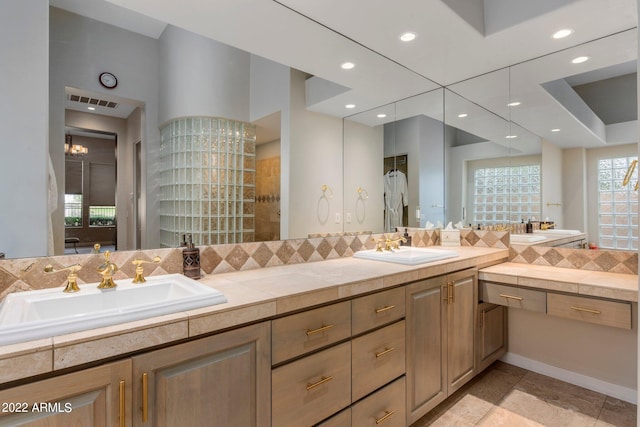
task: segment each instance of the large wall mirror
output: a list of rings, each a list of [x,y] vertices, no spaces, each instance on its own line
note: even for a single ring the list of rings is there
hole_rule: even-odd
[[[596,32],[562,48],[543,48],[535,59],[524,57],[504,31],[491,37],[511,55],[504,63],[492,62],[469,79],[460,63],[416,62],[419,58],[395,43],[377,51],[367,45],[367,37],[352,33],[320,6],[295,2],[260,2],[250,18],[239,7],[228,12],[255,21],[263,11],[316,35],[303,44],[287,39],[287,46],[276,46],[248,36],[230,40],[225,34],[225,24],[213,27],[189,14],[171,14],[172,5],[157,9],[153,2],[135,1],[139,14],[100,0],[83,2],[83,13],[74,13],[70,0],[51,0],[46,27],[37,35],[49,40],[49,91],[48,128],[49,150],[59,190],[65,190],[65,135],[88,131],[117,134],[116,165],[117,249],[158,248],[164,205],[161,131],[171,119],[204,115],[232,118],[249,126],[238,134],[256,138],[257,146],[242,167],[255,173],[255,188],[239,197],[255,207],[254,219],[242,225],[255,230],[254,240],[288,239],[347,232],[386,232],[399,226],[421,228],[447,222],[476,226],[550,218],[559,228],[581,230],[601,247],[635,249],[637,240],[637,191],[620,184],[637,152],[637,108],[636,91],[637,33],[635,28],[604,37]],[[52,216],[56,255],[65,251],[64,192],[58,191],[58,208]],[[171,136],[191,144],[208,125],[190,120],[188,127]],[[20,250],[28,245],[19,241],[14,249],[1,248],[9,257],[46,255],[45,248]],[[456,25],[467,25],[446,5],[432,5],[434,18],[456,19]],[[114,72],[119,82],[113,90],[103,87],[97,79],[102,71]],[[123,116],[97,115],[87,107],[106,112],[111,102],[128,112]],[[48,227],[40,215],[31,225],[35,233],[45,234]],[[348,73],[339,67],[347,57],[359,64]],[[444,50],[456,48],[451,41],[434,36]],[[103,22],[108,15],[128,22]],[[214,61],[212,52],[225,56],[226,61]],[[215,75],[221,79],[202,79],[203,72]],[[584,63],[571,63],[580,56],[589,57]],[[321,25],[296,10],[302,11],[327,25]],[[120,10],[117,18],[103,8]],[[637,169],[631,176],[632,185],[637,181]],[[390,207],[384,195],[393,194]],[[175,229],[176,243],[183,230]],[[398,189],[404,178],[407,190]],[[224,209],[244,209],[242,204]],[[442,85],[427,79],[433,75]],[[210,243],[234,243],[229,239]]]

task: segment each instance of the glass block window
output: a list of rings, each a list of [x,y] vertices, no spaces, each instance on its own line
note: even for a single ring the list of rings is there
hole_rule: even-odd
[[[82,194],[65,194],[64,213],[65,223],[65,227],[82,227]]]
[[[163,247],[177,247],[180,243],[183,234],[191,235],[195,245],[203,245],[248,242],[255,240],[254,220],[255,216],[256,163],[255,154],[255,126],[248,123],[212,117],[187,117],[174,120],[161,129],[160,155],[161,159],[160,207],[160,242]]]
[[[638,250],[638,192],[634,189],[639,176],[636,167],[627,186],[623,186],[623,180],[632,161],[638,157],[618,157],[598,160],[598,232],[599,244],[600,248]]]
[[[92,227],[111,227],[116,225],[116,206],[89,206],[89,225]]]
[[[472,220],[474,224],[490,224],[526,221],[531,218],[539,218],[541,206],[540,163],[524,165],[476,168],[473,173],[473,211]]]

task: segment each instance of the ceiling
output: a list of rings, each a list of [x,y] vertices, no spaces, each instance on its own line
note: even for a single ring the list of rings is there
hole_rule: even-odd
[[[489,0],[470,2],[466,0],[328,0],[319,1],[299,0],[180,0],[50,0],[51,5],[153,37],[158,38],[167,23],[207,36],[224,43],[303,71],[313,76],[307,83],[327,86],[328,81],[342,88],[327,97],[319,97],[308,104],[308,109],[340,117],[344,117],[444,86],[503,117],[511,116],[499,94],[506,91],[532,95],[538,112],[548,107],[547,117],[566,116],[566,132],[563,136],[564,146],[576,144],[595,146],[608,142],[604,133],[586,129],[580,118],[551,92],[564,90],[561,83],[555,83],[555,89],[543,88],[542,83],[563,80],[569,87],[593,83],[595,73],[582,84],[577,77],[619,63],[635,64],[637,56],[637,0]],[[522,107],[518,124],[551,141],[559,136],[549,133],[548,124],[536,123]],[[565,61],[567,57],[579,53],[582,46],[590,46],[589,56],[594,59],[578,66],[551,67],[551,61]],[[505,68],[515,64],[522,76],[535,76],[529,81],[516,81],[506,88],[502,79]],[[608,42],[584,44],[614,33],[623,34],[616,41],[627,47],[620,52],[612,52]],[[556,41],[550,35],[562,28],[572,28],[573,34]],[[418,36],[410,43],[401,42],[398,35],[410,30]],[[354,62],[355,68],[345,71],[339,66],[346,61]],[[355,108],[347,110],[345,104],[356,104]]]

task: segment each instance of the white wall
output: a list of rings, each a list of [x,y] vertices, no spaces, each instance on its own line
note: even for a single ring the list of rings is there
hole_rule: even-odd
[[[542,211],[541,220],[548,219],[555,222],[557,228],[564,228],[563,213],[564,205],[562,187],[562,169],[563,165],[562,150],[553,144],[543,139],[541,143],[541,195]],[[554,205],[559,203],[559,206]]]
[[[586,148],[562,149],[562,174],[563,226],[567,229],[577,229],[589,233],[587,225],[588,211],[587,196],[586,155]]]
[[[510,361],[531,370],[552,369],[547,374],[558,378],[558,372],[566,371],[568,377],[563,379],[626,400],[635,400],[637,371],[637,305],[633,304],[633,330],[627,330],[561,318],[531,311],[509,308],[508,323],[509,352],[505,361],[516,355],[516,360]]]
[[[350,120],[344,120],[344,206],[345,210],[344,227],[345,232],[363,231],[380,232],[384,231],[383,168],[383,126],[370,127]],[[360,186],[364,191],[359,194],[357,190]],[[349,215],[351,219],[349,224]]]
[[[289,187],[289,207],[282,206],[290,211],[288,235],[282,235],[283,238],[297,238],[306,237],[310,233],[329,233],[342,232],[343,228],[342,218],[336,223],[336,213],[342,217],[343,209],[343,182],[342,119],[305,110],[305,74],[296,70],[291,70],[291,98],[289,158],[286,158],[287,148],[283,142],[282,148],[283,152],[282,164],[284,169],[285,161],[289,166],[290,172]],[[333,192],[326,192],[324,198],[321,189],[326,184]],[[285,188],[281,188],[284,195]],[[282,221],[286,220],[283,216]]]
[[[51,7],[51,24],[50,63],[49,137],[52,142],[50,149],[60,188],[64,188],[64,151],[65,86],[86,90],[97,95],[103,94],[142,105],[143,177],[144,199],[141,207],[144,220],[142,238],[142,248],[159,247],[159,227],[157,185],[156,178],[159,174],[159,134],[158,117],[159,45],[157,40]],[[104,88],[98,83],[98,75],[104,71],[113,72],[118,78],[118,86],[110,91]],[[57,252],[64,235],[62,211],[58,211],[60,216],[56,219],[56,232]],[[119,174],[121,164],[125,165],[124,158],[131,154],[124,151],[119,159]],[[61,207],[63,202],[63,192],[58,200]]]
[[[250,92],[249,88],[250,68],[250,54],[188,31],[169,25],[160,38],[160,93],[159,120],[160,126],[170,120],[187,116],[197,116],[220,117],[246,122],[250,122]]]
[[[0,159],[0,198],[3,206],[0,218],[0,252],[4,252],[7,258],[48,255],[49,216],[47,208],[48,192],[48,153],[49,43],[49,6],[47,0],[16,1],[3,1],[0,16],[0,93],[0,124],[2,131],[2,155]]]

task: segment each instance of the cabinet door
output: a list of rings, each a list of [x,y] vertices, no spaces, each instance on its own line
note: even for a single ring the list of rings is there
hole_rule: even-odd
[[[131,360],[117,362],[64,375],[0,391],[0,425],[15,425],[36,427],[101,426],[129,426],[131,418]]]
[[[481,303],[478,307],[477,353],[477,372],[480,372],[504,355],[507,349],[507,322],[506,307],[488,303]]]
[[[408,285],[406,291],[406,334],[407,356],[407,372],[406,376],[407,386],[407,425],[412,424],[447,397],[446,366],[446,345],[444,345],[442,331],[446,321],[443,298],[446,294],[446,277],[437,277]]]
[[[255,325],[163,349],[133,358],[133,373],[134,383],[133,406],[135,410],[133,417],[134,425],[145,426],[191,426],[204,425],[213,427],[244,426],[262,426],[270,424],[270,331],[269,322]]]
[[[449,395],[459,388],[473,377],[475,373],[475,333],[477,302],[477,271],[473,269],[454,273],[447,276],[448,286],[452,287],[449,300],[445,302],[447,311],[447,341],[448,379],[447,394]]]

